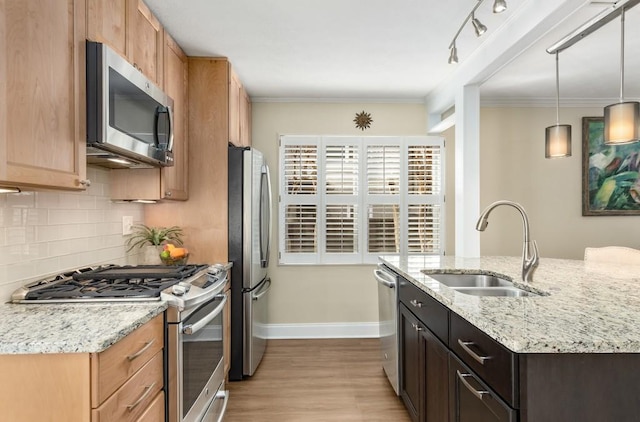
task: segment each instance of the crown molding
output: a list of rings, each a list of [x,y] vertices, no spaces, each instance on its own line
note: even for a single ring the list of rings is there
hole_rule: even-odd
[[[251,102],[254,103],[339,103],[350,104],[354,103],[371,104],[425,104],[425,97],[405,98],[333,98],[329,97],[325,98],[299,97],[251,97]]]

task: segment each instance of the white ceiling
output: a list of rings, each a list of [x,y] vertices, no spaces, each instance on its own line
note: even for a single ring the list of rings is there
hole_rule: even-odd
[[[449,42],[477,0],[226,0],[146,0],[147,4],[189,56],[224,56],[229,58],[253,100],[272,99],[421,101],[439,85],[450,79],[460,65],[447,64]],[[485,82],[481,88],[482,97],[498,103],[548,101],[555,97],[555,60],[545,49],[609,5],[599,2],[579,9]],[[615,20],[560,55],[562,101],[573,98],[577,102],[605,98],[617,98],[619,89],[619,20]],[[475,15],[489,28],[484,37],[476,38],[470,23],[464,27],[456,43],[461,64],[472,54],[482,54],[482,42],[493,37],[510,35],[500,33],[500,27],[528,0],[508,0],[508,11],[495,15],[491,13],[492,0],[485,0]],[[640,7],[627,12],[625,97],[640,97],[640,72],[634,72],[640,64]]]

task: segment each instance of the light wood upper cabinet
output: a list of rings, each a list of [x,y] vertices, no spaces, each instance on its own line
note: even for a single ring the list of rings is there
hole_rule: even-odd
[[[245,91],[244,86],[241,90],[241,95],[239,107],[240,109],[239,113],[240,119],[240,141],[241,145],[246,146],[251,146],[252,117],[252,108],[251,101],[246,90]]]
[[[30,0],[0,0],[0,186],[39,187],[76,190],[84,189],[86,176],[85,139],[85,0],[48,1]]]
[[[87,0],[87,38],[93,41],[100,42],[108,45],[125,58],[130,57],[128,41],[130,37],[128,37],[127,14],[128,0]]]
[[[130,38],[128,40],[130,48],[130,59],[131,63],[161,88],[163,85],[163,72],[164,30],[157,19],[142,0],[129,0],[129,17],[128,21]]]
[[[251,105],[249,97],[233,68],[229,65],[229,98],[228,102],[229,112],[229,142],[237,146],[251,146]]]
[[[91,40],[106,44],[124,57],[158,86],[163,87],[163,58],[164,30],[157,19],[142,0],[87,0],[87,38]]]
[[[229,113],[229,142],[230,142],[237,146],[241,146],[240,133],[240,106],[241,84],[237,76],[230,66],[229,83],[229,97],[228,101]]]
[[[161,187],[162,197],[167,199],[182,200],[188,199],[188,112],[187,108],[188,98],[188,62],[187,57],[180,47],[169,35],[165,33],[164,56],[164,70],[165,92],[174,100],[173,116],[174,138],[173,150],[174,156],[174,166],[162,168]]]
[[[188,111],[187,107],[188,95],[188,64],[187,57],[177,44],[169,35],[165,33],[164,57],[165,61],[163,67],[164,71],[165,91],[174,101],[173,114],[174,138],[173,150],[174,156],[174,165],[170,167],[147,169],[126,169],[110,170],[111,184],[110,197],[115,200],[187,200],[189,196],[188,187]]]

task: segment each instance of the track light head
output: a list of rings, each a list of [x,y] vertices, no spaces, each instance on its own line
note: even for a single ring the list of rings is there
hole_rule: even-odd
[[[472,16],[471,21],[475,31],[477,37],[479,37],[487,31],[487,27],[480,22],[477,18],[476,19],[474,15],[472,12]]]
[[[493,6],[493,13],[500,13],[504,12],[507,8],[507,5],[505,0],[495,0]]]
[[[448,61],[449,64],[457,64],[458,62],[457,49],[455,43],[450,47],[450,55]]]

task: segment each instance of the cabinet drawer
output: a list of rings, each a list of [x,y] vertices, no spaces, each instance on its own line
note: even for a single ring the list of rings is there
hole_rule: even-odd
[[[450,409],[451,421],[457,422],[462,421],[507,422],[516,422],[518,418],[517,412],[502,400],[489,386],[484,383],[467,367],[458,360],[454,355],[449,354],[449,385]]]
[[[160,392],[146,410],[135,422],[159,422],[165,420],[165,396],[163,391]]]
[[[99,408],[92,411],[92,422],[123,422],[136,421],[145,411],[154,400],[163,387],[163,356],[162,352],[158,352],[143,368],[130,378],[127,382],[102,404]]]
[[[452,312],[450,322],[450,337],[449,346],[452,351],[511,406],[517,408],[518,368],[518,356],[504,347],[477,328],[456,314]]]
[[[398,279],[399,289],[399,300],[409,309],[442,341],[447,345],[449,337],[448,316],[449,312],[447,308],[423,291],[419,289],[411,283],[400,276]]]
[[[164,322],[163,315],[161,314],[156,317],[121,340],[106,350],[102,352],[92,356],[92,407],[96,408],[108,397],[120,387],[129,377],[135,373],[163,348],[164,338]]]

